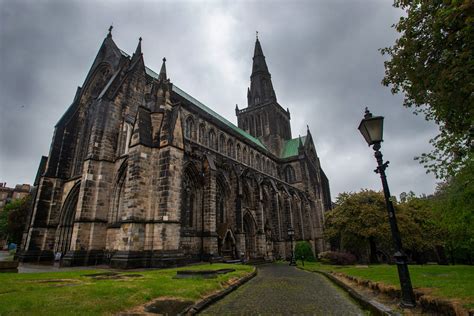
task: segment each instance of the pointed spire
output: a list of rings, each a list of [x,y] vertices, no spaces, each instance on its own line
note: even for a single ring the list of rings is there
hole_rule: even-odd
[[[112,37],[112,33],[113,25],[109,25],[111,26],[109,27],[107,37]]]
[[[261,71],[268,72],[268,68],[266,64],[265,57],[259,40],[257,36],[254,51],[253,63],[252,74],[253,74],[258,71]]]
[[[164,56],[162,66],[160,71],[158,79],[161,80],[165,80],[167,79],[166,68],[166,59]]]
[[[142,55],[142,51],[141,47],[142,37],[139,37],[139,42],[135,51],[134,55],[138,56]]]
[[[139,41],[139,42],[133,55],[131,61],[130,65],[130,69],[134,67],[143,55],[142,53],[141,44],[142,39],[140,36]]]
[[[248,105],[253,106],[272,101],[276,101],[276,97],[271,80],[271,76],[268,69],[260,42],[258,37],[258,33],[257,31],[255,45],[253,61],[251,79],[250,89],[248,92]]]

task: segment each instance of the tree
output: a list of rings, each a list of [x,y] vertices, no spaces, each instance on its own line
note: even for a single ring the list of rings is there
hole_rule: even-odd
[[[295,246],[295,254],[296,260],[300,259],[301,260],[313,262],[316,261],[311,245],[308,241],[298,241]]]
[[[339,248],[339,250],[348,251],[357,256],[359,261],[364,261],[368,258],[371,263],[378,263],[378,255],[383,254],[388,259],[394,251],[386,206],[383,193],[369,190],[363,190],[357,193],[343,193],[338,196],[335,208],[327,214],[325,224],[325,236],[334,248]],[[402,239],[404,249],[413,261],[424,262],[429,258],[429,254],[433,254],[436,247],[442,245],[441,237],[442,235],[427,199],[418,198],[410,191],[408,199],[401,203],[394,202],[398,225]]]
[[[365,261],[369,252],[369,262],[377,262],[377,251],[378,246],[386,249],[390,240],[390,233],[383,193],[369,190],[362,190],[361,192],[355,193],[343,193],[338,196],[336,200],[336,207],[327,214],[325,224],[325,235],[329,242],[341,250],[345,250],[349,251],[357,257],[359,261]]]
[[[8,243],[12,243],[21,244],[22,238],[23,233],[25,228],[27,219],[31,206],[31,199],[29,196],[24,198],[14,200],[9,203],[5,206],[3,210],[0,214],[0,238],[6,239]]]
[[[392,93],[404,92],[404,107],[413,108],[415,114],[420,113],[424,114],[426,120],[434,120],[440,129],[440,133],[429,142],[434,145],[434,150],[417,157],[429,172],[433,172],[439,178],[446,178],[457,173],[473,157],[474,137],[474,25],[474,2],[470,0],[395,0],[393,5],[407,12],[394,27],[401,35],[394,45],[381,50],[382,54],[390,56],[390,60],[385,62],[385,76],[382,82],[385,86],[391,85]]]
[[[443,232],[445,246],[452,263],[460,262],[472,264],[474,260],[474,162],[470,161],[456,176],[439,185],[435,194],[432,200],[432,208],[434,209],[438,224]]]

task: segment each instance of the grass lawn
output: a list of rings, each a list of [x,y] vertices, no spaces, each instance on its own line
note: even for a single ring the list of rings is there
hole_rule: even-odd
[[[207,264],[180,268],[131,272],[120,272],[121,279],[97,279],[86,275],[97,273],[103,273],[110,270],[95,270],[64,272],[34,273],[23,274],[7,273],[0,274],[0,315],[13,314],[21,315],[30,314],[40,315],[91,314],[114,314],[120,311],[126,310],[156,298],[164,296],[194,301],[224,288],[227,282],[250,273],[255,268],[245,265]],[[186,279],[173,279],[177,270],[216,270],[222,268],[234,268],[235,272],[219,275],[213,279],[192,278]]]
[[[429,291],[432,296],[459,300],[467,308],[474,308],[474,266],[460,265],[449,266],[433,265],[409,265],[409,269],[413,287],[423,289],[429,288]],[[376,265],[364,266],[344,266],[326,265],[318,263],[306,263],[304,269],[312,271],[318,270],[339,272],[356,277],[395,286],[399,288],[399,282],[397,268],[395,265]],[[299,262],[299,267],[303,268]]]

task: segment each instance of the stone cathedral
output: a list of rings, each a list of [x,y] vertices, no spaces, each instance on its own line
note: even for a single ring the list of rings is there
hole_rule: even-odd
[[[249,87],[247,91],[248,107],[241,109],[235,108],[238,126],[233,124],[171,82],[166,71],[165,58],[158,74],[145,66],[140,40],[134,54],[130,56],[118,48],[113,40],[110,29],[101,46],[82,86],[78,88],[72,103],[56,124],[48,158],[43,157],[36,179],[37,187],[32,211],[19,258],[23,261],[50,261],[59,253],[65,266],[104,263],[123,268],[179,265],[211,258],[218,260],[242,259],[251,260],[271,260],[290,257],[289,227],[294,228],[294,240],[308,240],[316,253],[324,250],[323,231],[324,212],[331,207],[328,179],[322,169],[309,127],[306,136],[292,138],[289,110],[281,106],[278,102],[260,42],[256,40]]]

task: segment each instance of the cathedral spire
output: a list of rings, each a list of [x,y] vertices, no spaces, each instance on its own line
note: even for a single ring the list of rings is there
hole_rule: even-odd
[[[111,26],[109,27],[107,37],[111,37],[110,38],[112,37],[112,33],[113,25],[109,25]]]
[[[142,37],[139,37],[139,42],[136,49],[134,54],[137,56],[138,56],[142,55],[142,51],[141,47]]]
[[[268,70],[262,48],[259,40],[257,36],[254,51],[252,74],[252,76],[255,72],[262,71],[268,73]]]
[[[248,91],[248,106],[254,106],[269,102],[271,101],[276,102],[276,98],[274,90],[272,85],[271,76],[269,72],[260,42],[258,36],[258,31],[256,34],[256,40],[255,44],[253,61],[250,87]]]
[[[166,59],[164,56],[162,66],[160,70],[159,77],[158,79],[161,80],[165,80],[167,79],[166,68]]]
[[[130,68],[133,68],[142,57],[143,55],[141,47],[142,38],[140,36],[138,44],[134,53],[131,60]]]

